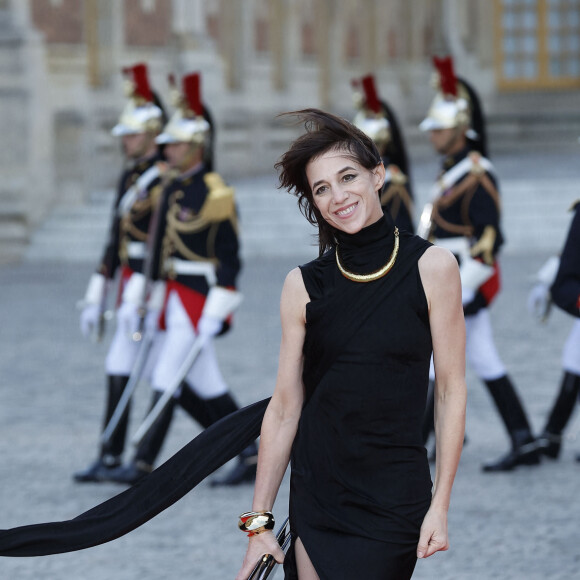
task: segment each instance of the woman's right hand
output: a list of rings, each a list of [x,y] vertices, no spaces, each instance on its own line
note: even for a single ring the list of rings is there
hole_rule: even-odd
[[[264,555],[271,554],[277,562],[281,564],[284,559],[284,553],[280,547],[273,532],[269,531],[257,535],[251,536],[249,542],[243,564],[236,577],[236,580],[247,580],[258,562]]]

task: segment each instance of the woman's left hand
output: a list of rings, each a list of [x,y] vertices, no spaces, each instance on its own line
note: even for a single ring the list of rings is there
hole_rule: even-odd
[[[428,511],[422,523],[419,542],[417,548],[417,558],[426,558],[438,551],[444,551],[448,550],[449,546],[447,528],[447,511],[431,507]]]

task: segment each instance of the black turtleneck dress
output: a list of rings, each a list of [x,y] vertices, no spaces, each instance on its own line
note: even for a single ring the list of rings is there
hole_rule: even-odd
[[[429,364],[432,348],[427,302],[420,278],[417,261],[430,244],[415,236],[401,231],[399,252],[394,267],[385,277],[366,283],[350,281],[341,274],[336,264],[334,249],[300,268],[310,300],[307,306],[303,380],[305,389],[305,401],[291,455],[290,521],[294,540],[300,538],[321,580],[403,580],[411,577],[416,563],[416,550],[421,524],[430,504],[432,483],[421,431],[427,391]],[[386,217],[353,235],[337,232],[339,257],[347,270],[359,274],[374,272],[388,261],[394,246],[394,224]],[[297,578],[292,547],[285,563],[286,579]]]

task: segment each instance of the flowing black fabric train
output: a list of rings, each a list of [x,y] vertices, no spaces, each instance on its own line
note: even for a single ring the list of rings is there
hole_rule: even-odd
[[[23,526],[0,531],[0,556],[31,557],[62,553],[85,549],[114,540],[139,527],[179,500],[213,472],[237,455],[259,435],[264,413],[270,398],[253,404],[227,416],[204,431],[136,485],[71,520]]]

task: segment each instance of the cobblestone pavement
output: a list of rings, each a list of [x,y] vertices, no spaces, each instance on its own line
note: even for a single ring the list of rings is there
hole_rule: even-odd
[[[124,489],[113,484],[75,484],[70,475],[94,458],[104,398],[103,362],[112,329],[103,343],[95,344],[81,340],[75,303],[82,295],[93,264],[27,263],[0,267],[0,374],[3,383],[0,410],[0,528],[73,517]],[[462,580],[567,580],[580,577],[580,550],[577,537],[580,508],[580,465],[573,460],[580,448],[580,424],[576,419],[569,428],[561,460],[544,462],[541,466],[503,474],[482,474],[479,464],[507,450],[507,437],[485,391],[469,370],[468,437],[454,490],[450,515],[451,550],[418,563],[415,579]],[[156,580],[174,578],[202,578],[209,580],[233,578],[244,554],[245,540],[236,527],[237,514],[251,507],[252,487],[248,485],[232,489],[212,489],[206,481],[196,491],[135,532],[106,545],[76,553],[29,559],[0,558],[0,578],[23,580]],[[492,311],[497,342],[510,373],[522,395],[536,431],[541,428],[560,381],[560,352],[573,320],[557,310],[545,326],[538,325],[526,313],[525,302],[531,276],[548,256],[517,253],[503,256],[504,289]],[[270,395],[275,380],[279,334],[278,301],[285,272],[309,258],[299,254],[291,257],[247,259],[240,286],[246,297],[236,317],[234,330],[217,344],[223,371],[242,405]],[[162,456],[168,457],[199,431],[180,411],[173,426]],[[145,385],[136,394],[135,420],[142,417],[150,395]],[[275,511],[281,517],[286,513],[287,483],[285,479]]]

